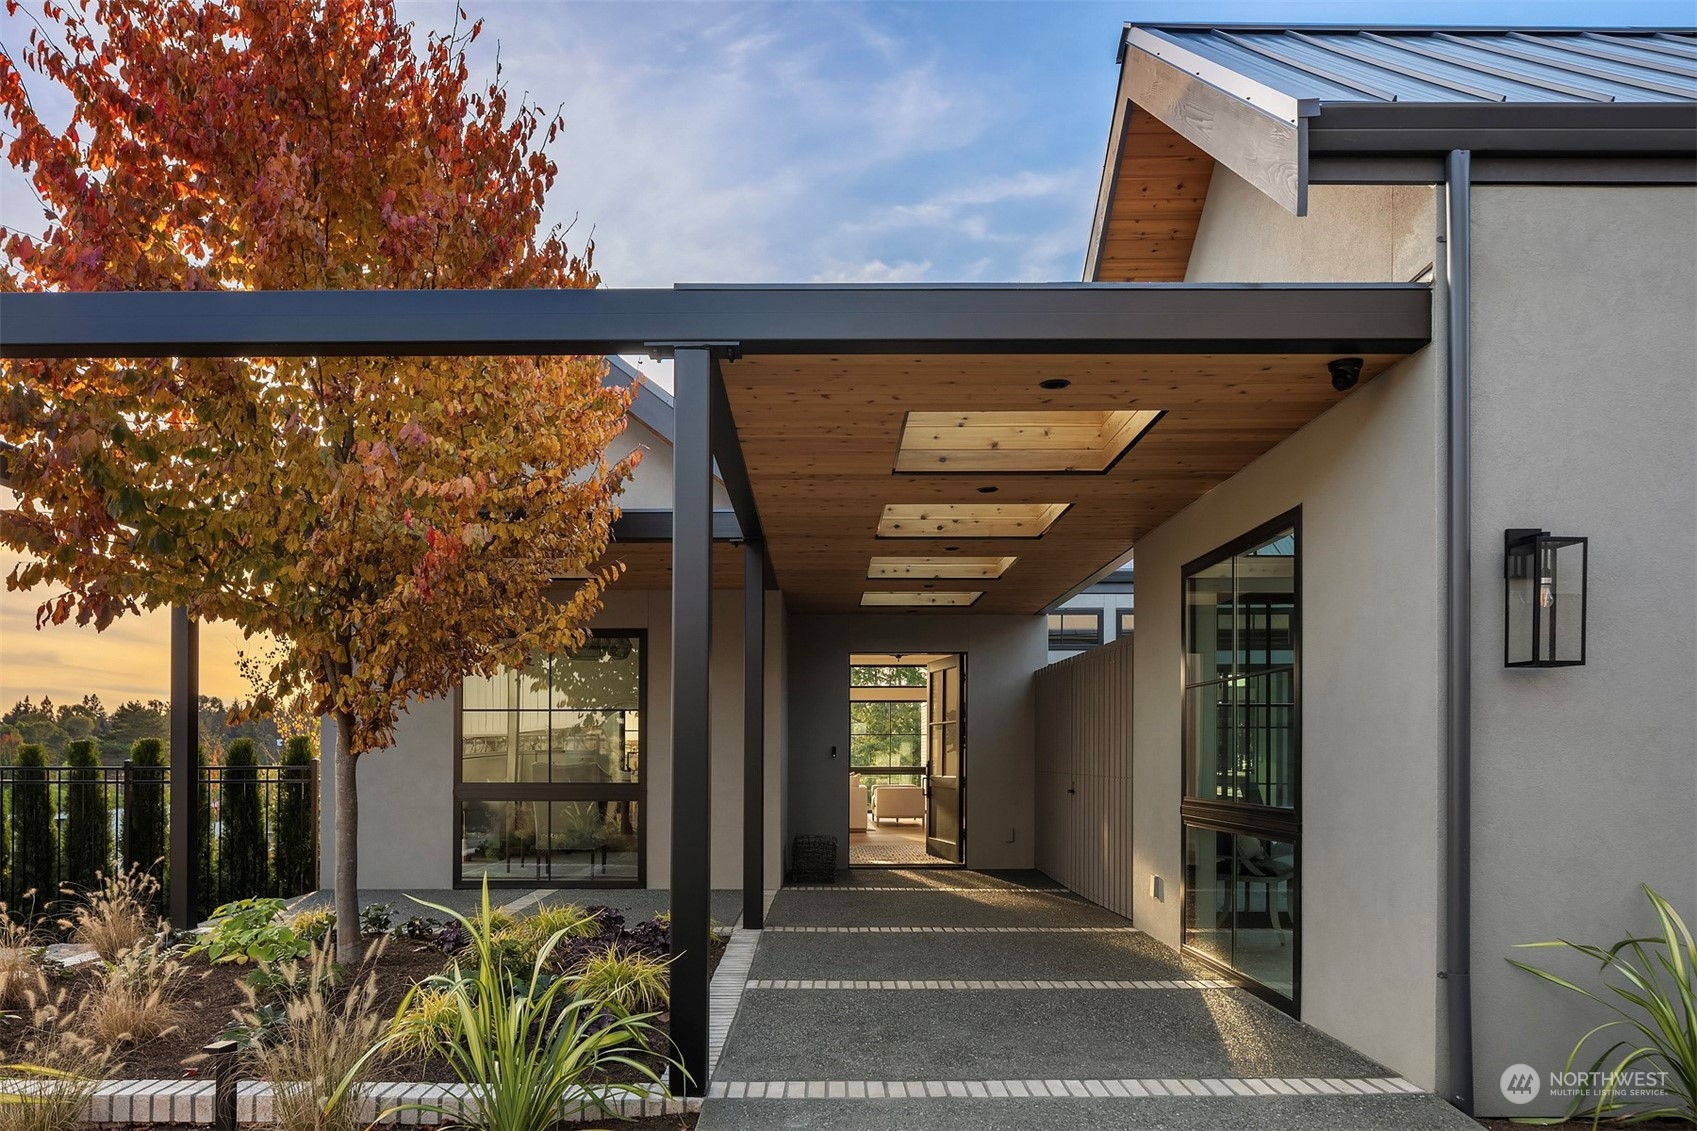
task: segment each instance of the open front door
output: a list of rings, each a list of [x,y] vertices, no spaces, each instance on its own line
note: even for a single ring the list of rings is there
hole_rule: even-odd
[[[928,854],[956,864],[964,862],[964,795],[965,719],[963,685],[963,656],[950,656],[927,664],[928,708],[926,762],[926,847]]]

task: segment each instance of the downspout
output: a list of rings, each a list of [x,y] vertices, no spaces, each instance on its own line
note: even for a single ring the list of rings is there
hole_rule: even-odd
[[[1471,203],[1470,150],[1453,150],[1446,157],[1447,393],[1446,608],[1446,819],[1447,833],[1445,865],[1446,924],[1442,969],[1447,1004],[1448,1102],[1470,1116],[1474,1109],[1472,1003],[1470,978],[1471,950],[1471,485],[1470,207]]]

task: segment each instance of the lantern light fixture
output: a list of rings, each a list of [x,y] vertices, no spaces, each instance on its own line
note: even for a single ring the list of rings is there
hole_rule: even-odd
[[[1548,531],[1532,528],[1512,528],[1505,531],[1504,587],[1505,599],[1505,667],[1554,667],[1577,666],[1585,664],[1588,551],[1588,538],[1551,535]]]

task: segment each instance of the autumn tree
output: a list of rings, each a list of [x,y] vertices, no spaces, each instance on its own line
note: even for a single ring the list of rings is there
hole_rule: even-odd
[[[398,713],[413,699],[444,695],[466,674],[490,675],[529,654],[578,645],[616,567],[604,561],[616,495],[632,463],[608,463],[604,449],[624,425],[629,394],[605,385],[602,359],[314,358],[6,363],[0,427],[19,501],[0,515],[0,543],[31,556],[7,578],[10,588],[49,587],[37,620],[105,624],[124,612],[173,604],[284,643],[267,676],[270,696],[301,695],[334,721],[335,889],[340,959],[358,957],[356,764],[362,755],[391,744]],[[51,290],[450,288],[593,288],[592,248],[572,252],[562,231],[542,227],[542,201],[558,170],[545,152],[564,122],[507,96],[499,70],[487,89],[471,85],[465,53],[480,23],[415,37],[383,0],[93,0],[68,9],[44,0],[38,33],[0,55],[0,117],[10,162],[28,176],[47,216],[43,232],[3,231],[0,288]],[[55,85],[72,108],[66,124],[43,120],[30,86]],[[548,584],[575,577],[562,594]]]

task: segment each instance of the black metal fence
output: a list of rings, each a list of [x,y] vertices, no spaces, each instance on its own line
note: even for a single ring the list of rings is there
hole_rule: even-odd
[[[110,875],[136,863],[158,875],[169,898],[169,767],[126,763],[120,766],[0,767],[0,899],[17,911],[44,910],[66,885],[83,888],[95,885],[97,871]],[[298,896],[317,887],[319,778],[317,761],[303,765],[201,767],[199,771],[199,868],[197,900],[202,918],[221,903],[253,896]]]

